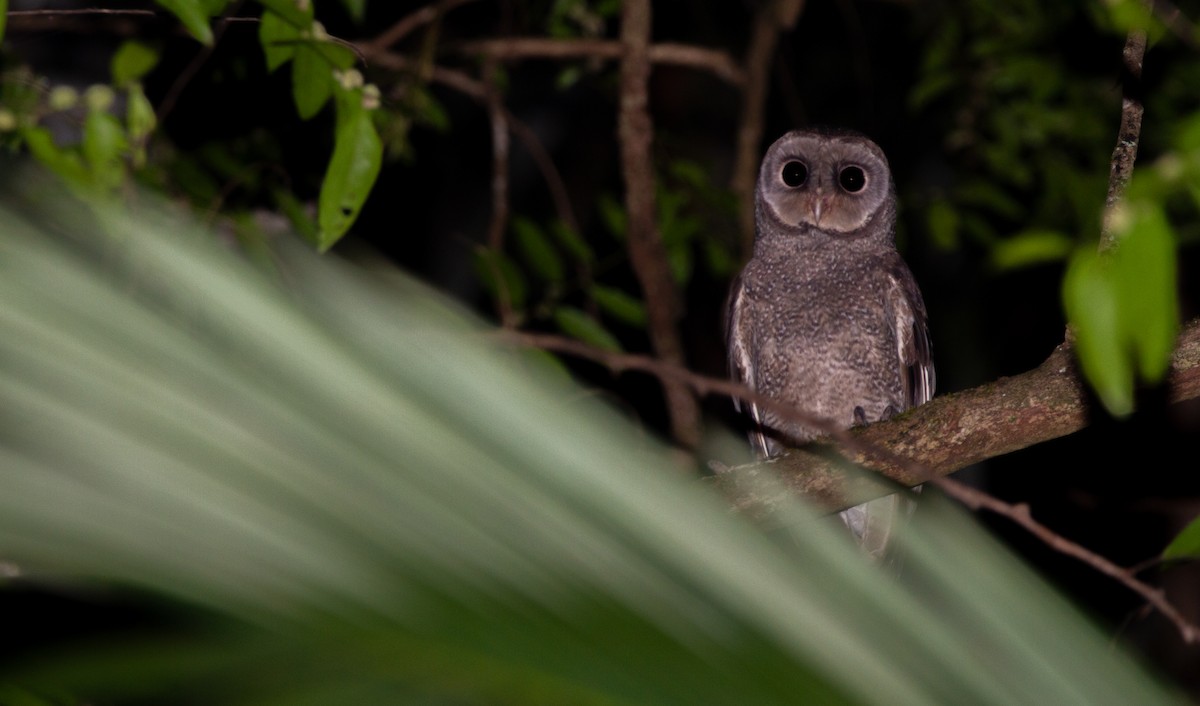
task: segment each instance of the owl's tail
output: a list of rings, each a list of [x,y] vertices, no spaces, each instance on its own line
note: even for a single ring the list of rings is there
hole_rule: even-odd
[[[908,520],[915,507],[915,501],[901,493],[896,493],[849,508],[840,513],[840,517],[864,551],[873,559],[879,561],[883,559],[894,536]],[[920,485],[912,490],[920,492]]]

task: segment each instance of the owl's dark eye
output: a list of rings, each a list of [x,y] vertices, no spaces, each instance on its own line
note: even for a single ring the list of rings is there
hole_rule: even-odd
[[[839,183],[844,190],[851,193],[855,193],[863,189],[866,183],[866,176],[864,172],[860,167],[854,166],[849,166],[842,169],[839,174]]]
[[[804,163],[797,161],[789,161],[783,167],[782,174],[782,178],[785,184],[790,187],[797,187],[801,186],[806,182],[808,175],[808,169]]]

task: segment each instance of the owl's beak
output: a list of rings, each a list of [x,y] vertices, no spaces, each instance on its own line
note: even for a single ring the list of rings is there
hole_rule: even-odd
[[[827,211],[833,194],[822,194],[818,193],[811,203],[811,211],[814,224],[819,226],[822,214]]]

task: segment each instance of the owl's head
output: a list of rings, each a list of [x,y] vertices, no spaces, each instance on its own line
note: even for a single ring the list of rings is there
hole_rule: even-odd
[[[793,130],[780,138],[768,149],[760,168],[756,197],[759,217],[773,220],[786,228],[808,226],[819,231],[837,234],[857,234],[884,209],[886,221],[894,217],[894,193],[889,166],[883,152],[873,141],[858,133],[825,129]],[[890,231],[890,222],[881,230]]]

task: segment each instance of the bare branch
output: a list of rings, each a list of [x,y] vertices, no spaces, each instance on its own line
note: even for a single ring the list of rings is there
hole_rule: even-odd
[[[828,448],[853,463],[875,471],[906,486],[930,482],[969,507],[997,512],[1013,520],[1057,551],[1070,555],[1136,591],[1175,625],[1187,643],[1200,642],[1200,628],[1186,619],[1157,589],[1137,579],[1133,570],[1123,568],[1033,520],[1026,505],[1013,505],[944,476],[973,463],[1076,431],[1088,423],[1081,384],[1066,347],[1061,347],[1038,369],[964,392],[941,397],[894,419],[847,431],[830,421],[819,419],[765,397],[739,383],[701,375],[647,356],[609,352],[560,336],[504,330],[500,340],[578,356],[604,365],[615,372],[640,371],[686,384],[699,395],[730,395],[824,430],[833,441],[816,443],[764,462],[732,468],[712,481],[731,498],[736,509],[757,515],[766,514],[780,501],[779,495],[765,495],[757,478],[766,473],[781,481],[785,488],[835,511],[896,490],[869,474],[846,476],[847,464],[821,451]],[[1200,398],[1200,319],[1188,324],[1176,350],[1170,381],[1170,399],[1174,402]]]
[[[394,45],[416,29],[432,22],[445,13],[459,6],[476,1],[474,0],[441,0],[425,6],[405,16],[374,38],[361,44],[364,51],[369,52],[383,51]]]
[[[1150,5],[1154,14],[1173,35],[1194,49],[1200,47],[1200,42],[1197,37],[1197,26],[1185,16],[1176,4],[1167,0],[1151,0]]]
[[[648,331],[655,353],[666,362],[683,366],[684,356],[678,329],[679,297],[657,227],[655,209],[655,182],[651,158],[651,149],[653,130],[648,108],[648,83],[650,72],[649,44],[651,24],[650,0],[626,0],[621,7],[621,43],[624,49],[620,67],[618,134],[628,220],[627,231],[630,259],[645,299],[648,321]],[[694,448],[700,441],[700,416],[697,401],[685,385],[663,379],[672,438],[685,449]]]
[[[1079,560],[1133,590],[1175,625],[1185,643],[1192,644],[1200,641],[1200,628],[1182,615],[1177,608],[1168,601],[1162,591],[1136,578],[1133,570],[1121,567],[1104,557],[1058,534],[1033,518],[1027,504],[1009,504],[981,491],[949,478],[940,478],[935,482],[942,491],[974,510],[985,509],[1001,515],[1018,524],[1054,550]]]
[[[1147,40],[1145,32],[1134,30],[1129,33],[1123,52],[1123,90],[1121,119],[1117,141],[1111,160],[1109,183],[1102,222],[1100,248],[1107,251],[1115,246],[1115,236],[1112,225],[1112,218],[1131,178],[1137,154],[1144,110],[1141,97],[1141,85],[1142,69]]]
[[[499,91],[495,81],[496,65],[495,60],[487,59],[483,70],[487,92],[486,105],[491,127],[492,157],[492,211],[487,240],[489,247],[498,252],[502,247],[509,216],[508,183],[509,157],[509,131],[507,112],[503,108]]]
[[[891,419],[846,431],[829,422],[773,400],[739,383],[724,379],[700,375],[671,363],[641,355],[605,351],[566,337],[506,330],[503,341],[569,354],[596,362],[617,373],[638,371],[685,384],[701,396],[728,395],[819,428],[836,441],[852,447],[846,457],[901,485],[910,487],[980,462],[1081,430],[1089,424],[1087,399],[1069,347],[1060,346],[1041,366],[1025,373],[940,397]],[[894,486],[848,478],[840,487],[830,487],[822,480],[809,480],[809,476],[843,476],[844,466],[818,452],[829,444],[816,443],[764,462],[734,467],[716,483],[728,491],[740,508],[747,509],[770,501],[756,494],[753,482],[740,482],[764,471],[779,476],[791,490],[834,511],[892,492]],[[1200,319],[1194,319],[1186,325],[1177,342],[1168,379],[1168,398],[1173,404],[1200,398]]]
[[[730,187],[738,199],[742,258],[748,259],[753,249],[755,224],[753,196],[760,158],[765,106],[771,65],[776,53],[779,36],[794,26],[803,8],[803,0],[773,0],[761,6],[755,18],[754,27],[743,64],[745,79],[734,166]]]
[[[564,182],[561,175],[550,156],[533,131],[526,125],[501,106],[502,115],[508,128],[530,155],[546,183],[560,220],[575,232],[579,232],[579,226]],[[489,99],[489,88],[483,83],[461,71],[434,65],[429,72],[429,80],[457,91],[486,105]],[[393,71],[413,71],[413,63],[404,56],[390,52],[368,49],[367,44],[358,47],[367,53],[376,66]]]
[[[598,39],[555,39],[539,37],[516,37],[515,38],[484,40],[465,43],[459,48],[463,53],[487,56],[503,61],[530,59],[555,59],[559,60],[590,59],[621,60],[625,46],[622,41]],[[650,63],[682,66],[706,71],[735,86],[740,86],[745,80],[744,71],[726,52],[684,44],[663,43],[648,46],[648,55]]]

